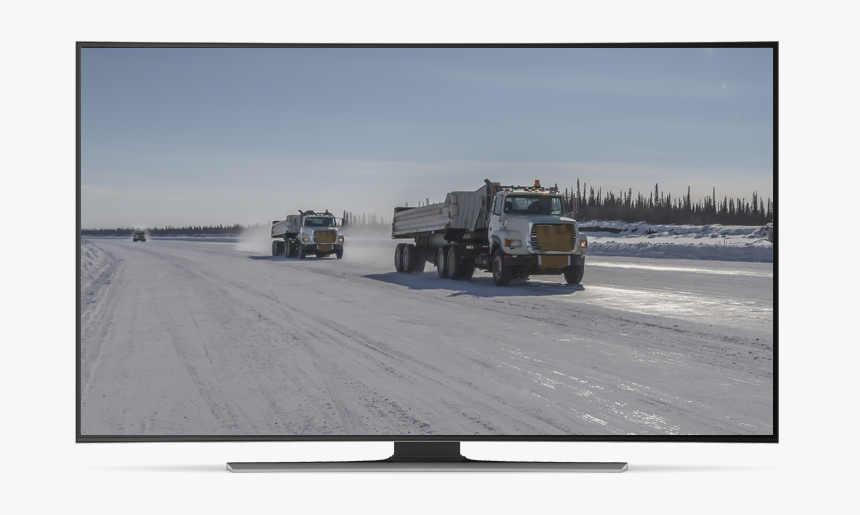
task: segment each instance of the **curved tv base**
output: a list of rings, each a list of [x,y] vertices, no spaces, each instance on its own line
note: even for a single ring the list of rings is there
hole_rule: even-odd
[[[285,462],[227,463],[227,470],[233,472],[309,472],[313,471],[330,472],[401,472],[408,471],[431,472],[586,472],[622,472],[627,470],[627,462],[594,462],[588,463],[566,462],[512,462],[471,460],[460,455],[460,442],[395,442],[395,454],[386,460],[349,462]]]

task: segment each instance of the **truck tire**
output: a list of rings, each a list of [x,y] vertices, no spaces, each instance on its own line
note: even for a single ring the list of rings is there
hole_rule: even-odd
[[[289,258],[293,257],[294,253],[294,247],[291,241],[284,241],[282,250],[285,258]]]
[[[449,278],[454,280],[458,280],[462,277],[463,267],[460,258],[457,245],[454,245],[449,246],[446,259]]]
[[[303,245],[299,245],[298,254],[298,258],[301,259],[305,259],[306,257],[306,253],[305,246]]]
[[[414,244],[407,244],[402,251],[402,264],[404,273],[412,273],[416,272],[420,258],[418,250]]]
[[[504,254],[499,248],[494,251],[491,265],[494,283],[498,286],[505,286],[509,284],[512,273],[512,267],[506,264],[504,260]]]
[[[343,255],[343,249],[339,249],[341,250],[336,250],[335,253],[337,259],[342,259]]]
[[[442,246],[437,249],[436,256],[436,261],[435,265],[437,270],[438,277],[444,279],[449,277],[447,265],[447,254],[449,246]]]
[[[272,256],[276,256],[278,255],[277,244],[278,243],[277,241],[273,241],[272,244]]]
[[[567,284],[580,284],[584,274],[584,264],[582,265],[574,265],[567,267],[564,271],[564,276]]]
[[[394,262],[395,268],[398,273],[404,273],[403,260],[403,251],[406,245],[405,243],[399,243],[395,248]]]

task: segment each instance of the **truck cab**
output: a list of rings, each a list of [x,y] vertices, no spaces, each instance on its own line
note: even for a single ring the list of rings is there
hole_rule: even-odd
[[[556,187],[543,188],[537,180],[534,186],[500,186],[488,182],[492,202],[488,217],[488,238],[491,249],[486,258],[491,262],[483,264],[492,271],[497,283],[506,284],[510,277],[526,277],[530,275],[563,274],[569,283],[580,283],[584,269],[584,259],[587,249],[587,237],[581,233],[577,221],[565,213],[562,196]]]
[[[336,253],[338,258],[342,257],[344,237],[338,233],[336,218],[327,211],[321,215],[310,211],[302,215],[297,237],[301,246],[301,253],[298,257],[305,257],[301,254],[313,253],[319,256],[324,256],[330,253]]]

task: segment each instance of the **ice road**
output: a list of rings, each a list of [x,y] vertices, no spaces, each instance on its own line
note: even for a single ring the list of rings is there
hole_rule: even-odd
[[[773,433],[773,361],[774,355],[773,264],[674,260],[588,256],[582,285],[566,285],[561,276],[538,276],[496,288],[489,274],[478,271],[471,283],[438,278],[431,264],[422,275],[395,274],[393,267],[393,240],[348,239],[343,259],[289,259],[267,255],[268,246],[255,249],[227,242],[157,239],[135,244],[131,239],[85,238],[81,248],[81,434],[88,435],[768,435]]]

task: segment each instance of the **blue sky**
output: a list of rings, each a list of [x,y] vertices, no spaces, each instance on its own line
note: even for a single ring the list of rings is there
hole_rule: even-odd
[[[82,49],[82,227],[104,227],[266,222],[303,208],[377,213],[388,219],[394,205],[442,200],[446,191],[478,188],[486,177],[506,183],[575,185],[577,179],[605,189],[650,192],[656,183],[676,197],[691,187],[694,200],[716,189],[718,197],[747,197],[755,190],[764,198],[773,197],[773,61],[768,49],[91,49]]]

